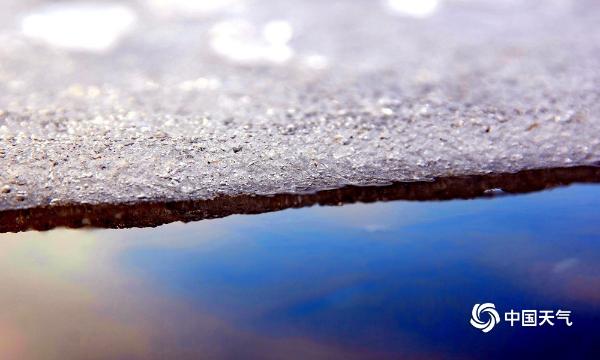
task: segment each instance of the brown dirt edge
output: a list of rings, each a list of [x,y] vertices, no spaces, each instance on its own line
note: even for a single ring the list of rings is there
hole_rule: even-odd
[[[0,233],[33,230],[43,231],[58,227],[79,228],[84,227],[107,228],[153,227],[177,221],[188,222],[223,217],[235,214],[253,214],[318,205],[339,205],[359,202],[366,203],[379,201],[408,200],[415,201],[465,199],[496,196],[505,193],[524,193],[577,183],[600,183],[600,167],[588,166],[579,167],[527,170],[516,173],[437,178],[433,181],[421,182],[401,182],[386,186],[350,186],[308,194],[280,194],[269,196],[246,195],[232,196],[223,196],[208,200],[168,201],[160,201],[112,204],[81,204],[46,206],[24,209],[0,211]],[[503,191],[489,191],[493,189],[500,189]]]

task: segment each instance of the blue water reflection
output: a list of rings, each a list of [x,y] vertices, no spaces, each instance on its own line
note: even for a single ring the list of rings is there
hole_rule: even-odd
[[[189,225],[184,236],[198,240],[198,245],[182,249],[166,249],[161,246],[141,246],[123,253],[122,259],[128,270],[154,282],[158,289],[199,304],[244,329],[276,336],[304,336],[378,354],[471,355],[504,357],[509,353],[585,355],[598,350],[595,322],[600,318],[600,210],[600,189],[596,186],[576,186],[548,192],[489,200],[438,202],[401,202],[292,210],[252,217],[234,217],[215,221],[215,226],[226,226],[232,233],[206,247],[202,230]],[[576,325],[570,328],[558,323],[553,327],[511,328],[502,322],[489,334],[483,334],[470,326],[468,319],[473,303],[494,302],[499,309],[571,309]]]
[[[0,295],[0,358],[81,358],[93,353],[101,358],[399,358],[504,358],[511,356],[598,358],[600,340],[597,329],[600,313],[600,185],[579,185],[537,193],[488,199],[435,202],[397,202],[297,209],[252,216],[236,216],[187,224],[172,224],[153,229],[107,230],[57,230],[45,233],[0,234],[0,287],[7,290]],[[555,319],[555,326],[525,328],[501,322],[487,335],[468,324],[474,303],[494,302],[501,315],[511,309],[572,310],[572,328]]]

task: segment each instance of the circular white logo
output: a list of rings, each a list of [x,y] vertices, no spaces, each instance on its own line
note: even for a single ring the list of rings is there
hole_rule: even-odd
[[[499,314],[495,309],[495,305],[492,303],[485,303],[481,304],[475,304],[472,310],[472,316],[470,322],[472,326],[480,330],[485,333],[489,332],[500,320]],[[482,314],[486,314],[487,312],[488,316],[487,321],[483,321],[481,318]]]

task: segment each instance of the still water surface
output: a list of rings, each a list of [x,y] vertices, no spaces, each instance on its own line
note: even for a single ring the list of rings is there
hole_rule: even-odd
[[[175,223],[152,229],[106,230],[69,230],[0,234],[0,359],[250,358],[505,358],[511,355],[574,358],[600,358],[600,185],[578,185],[543,192],[489,199],[436,202],[395,202],[295,209],[259,215],[236,216],[187,224]],[[486,335],[468,324],[474,303],[493,302],[500,313],[512,309],[571,310],[572,327],[556,320],[554,327],[513,327],[502,321]]]

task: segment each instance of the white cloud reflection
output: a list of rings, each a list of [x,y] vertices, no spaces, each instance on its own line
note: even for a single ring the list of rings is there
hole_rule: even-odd
[[[162,16],[202,17],[212,15],[223,12],[234,12],[243,10],[244,6],[244,1],[240,0],[147,0],[150,7],[157,15]]]
[[[22,32],[27,36],[41,41],[52,46],[72,50],[94,52],[102,52],[112,49],[124,35],[132,29],[137,19],[135,12],[127,6],[114,3],[56,3],[36,10],[24,17],[21,22]]]
[[[427,17],[431,15],[436,11],[440,4],[440,0],[386,0],[387,4],[390,10],[400,15],[418,18],[423,18]]]
[[[218,54],[233,62],[248,64],[265,62],[268,63],[284,63],[291,59],[294,53],[293,49],[288,44],[293,35],[293,29],[290,23],[286,21],[280,20],[269,21],[260,28],[247,21],[243,20],[229,20],[220,22],[214,25],[210,32],[210,44],[213,50]]]

